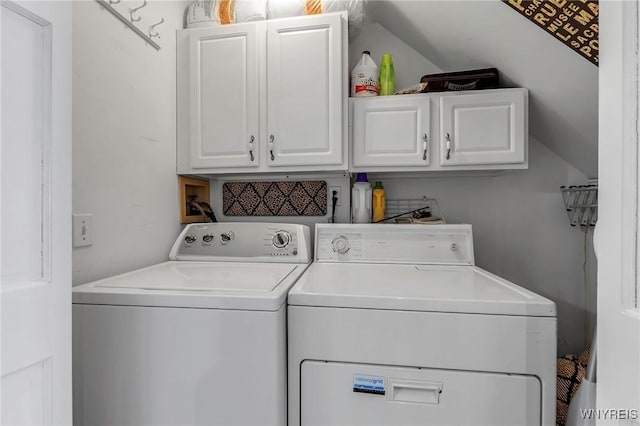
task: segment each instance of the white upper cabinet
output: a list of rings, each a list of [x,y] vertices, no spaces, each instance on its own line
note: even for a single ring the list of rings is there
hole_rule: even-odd
[[[351,141],[350,170],[355,172],[372,171],[451,171],[523,169],[528,167],[528,98],[526,88],[454,92],[446,92],[350,99],[351,127]]]
[[[259,163],[258,151],[259,125],[259,92],[258,44],[261,39],[258,35],[257,26],[252,24],[241,24],[212,29],[191,31],[189,38],[189,69],[190,73],[189,86],[189,109],[191,141],[190,152],[190,165],[194,168],[229,167],[257,167]]]
[[[430,153],[429,141],[431,137],[430,118],[430,98],[420,95],[406,95],[404,96],[384,96],[372,98],[355,98],[351,99],[353,111],[353,133],[351,157],[354,168],[372,166],[416,166],[425,168],[429,165]]]
[[[526,161],[526,150],[527,126],[526,91],[519,89],[509,90],[506,89],[487,93],[478,92],[448,96],[442,96],[440,100],[441,136],[440,164],[444,166],[469,165],[522,164]]]
[[[229,25],[204,29],[182,30],[178,32],[178,174],[238,173],[340,170],[347,170],[346,122],[347,116],[347,30],[345,13],[336,13]]]
[[[294,20],[269,21],[267,32],[267,109],[268,158],[270,166],[343,165],[343,156],[342,138],[343,132],[344,74],[342,58],[341,16],[333,14],[298,18]]]

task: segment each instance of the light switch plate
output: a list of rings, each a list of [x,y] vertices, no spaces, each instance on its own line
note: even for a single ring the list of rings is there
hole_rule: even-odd
[[[91,246],[93,243],[93,233],[92,222],[93,214],[73,214],[73,247],[80,247]]]

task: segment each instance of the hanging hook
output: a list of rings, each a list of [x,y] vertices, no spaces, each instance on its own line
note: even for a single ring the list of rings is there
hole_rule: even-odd
[[[142,5],[132,9],[129,9],[130,15],[130,20],[133,22],[137,22],[141,20],[141,18],[140,16],[134,17],[134,13],[146,6],[147,6],[147,0],[143,0],[143,4]]]
[[[156,27],[161,24],[164,23],[164,18],[161,18],[161,20],[155,24],[151,25],[149,28],[149,35],[151,38],[156,37],[160,37],[159,33],[156,30],[154,33],[155,27]]]

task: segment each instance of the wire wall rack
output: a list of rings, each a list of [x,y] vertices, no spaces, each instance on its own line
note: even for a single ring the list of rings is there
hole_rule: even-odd
[[[100,5],[128,27],[155,49],[160,51],[161,47],[153,38],[160,39],[160,34],[157,27],[165,22],[164,17],[158,18],[151,17],[143,8],[147,8],[148,0],[143,0],[142,4],[139,4],[135,7],[127,7],[132,3],[119,0],[94,0]]]
[[[439,224],[446,223],[445,216],[436,199],[425,196],[421,198],[405,199],[386,199],[385,216],[387,217],[379,222],[392,223],[415,224]]]
[[[561,186],[561,191],[564,203],[571,226],[594,227],[596,224],[598,216],[598,184],[588,184],[585,185]]]

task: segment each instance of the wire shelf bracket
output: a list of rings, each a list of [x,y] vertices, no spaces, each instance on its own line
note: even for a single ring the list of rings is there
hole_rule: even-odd
[[[571,226],[592,227],[596,225],[598,214],[598,187],[597,183],[590,183],[585,185],[581,185],[563,186],[560,188],[567,213]]]
[[[422,198],[408,199],[386,199],[386,207],[385,209],[386,217],[378,222],[397,223],[431,224],[442,223],[447,223],[445,217],[444,213],[438,204],[437,199],[424,196]]]

